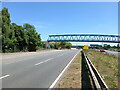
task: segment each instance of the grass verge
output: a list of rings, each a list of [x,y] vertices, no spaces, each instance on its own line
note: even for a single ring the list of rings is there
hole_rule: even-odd
[[[92,62],[93,64],[101,75],[108,86],[110,88],[118,88],[118,78],[120,77],[120,73],[118,73],[118,58],[112,55],[110,55],[106,53],[102,53],[98,51],[92,50],[87,50],[83,51],[86,52],[86,53]]]
[[[81,63],[80,65],[81,59],[81,53],[79,52],[77,56],[76,56],[74,60],[71,64],[69,68],[67,70],[64,75],[59,82],[56,87],[57,88],[81,88],[81,85],[80,80],[81,82],[80,77],[81,73],[80,75],[81,71],[80,73],[81,69],[80,71],[81,67],[80,69],[81,65],[80,67]]]

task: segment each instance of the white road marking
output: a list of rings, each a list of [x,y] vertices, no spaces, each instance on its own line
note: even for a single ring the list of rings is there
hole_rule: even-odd
[[[1,79],[5,78],[11,75],[6,75],[1,77],[0,78]]]
[[[55,87],[55,86],[63,74],[67,69],[74,59],[80,51],[78,51],[74,57],[72,59],[63,70],[56,79],[49,88],[48,90],[50,90]]]
[[[47,62],[55,58],[51,58],[49,59],[48,59],[44,61],[40,62],[34,65],[39,65],[43,63]]]

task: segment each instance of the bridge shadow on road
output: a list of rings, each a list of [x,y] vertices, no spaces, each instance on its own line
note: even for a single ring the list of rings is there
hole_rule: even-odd
[[[82,55],[81,53],[82,57],[81,65],[82,63],[81,68],[81,78],[82,88],[81,86],[82,90],[91,89],[92,89],[92,85],[91,85],[89,73],[86,63],[85,58],[84,59],[83,54]]]

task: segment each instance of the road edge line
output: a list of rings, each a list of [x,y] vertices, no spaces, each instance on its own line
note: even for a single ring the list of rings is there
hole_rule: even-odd
[[[48,90],[50,90],[55,87],[55,86],[64,73],[68,68],[69,66],[78,54],[81,50],[79,50],[71,60],[67,65],[62,71],[52,84],[50,86]]]

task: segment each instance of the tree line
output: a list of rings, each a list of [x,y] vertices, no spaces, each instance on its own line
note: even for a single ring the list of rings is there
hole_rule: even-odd
[[[36,51],[38,49],[44,48],[44,49],[48,47],[48,44],[45,43],[48,41],[41,41],[41,39],[40,34],[37,33],[35,28],[34,26],[27,23],[23,25],[18,25],[15,23],[11,23],[10,14],[11,13],[9,13],[7,8],[3,8],[0,12],[0,28],[1,32],[0,33],[2,37],[2,51],[3,53],[10,52],[28,51]],[[65,48],[70,49],[72,45],[71,43],[67,42],[49,42],[49,47],[55,49],[63,49]]]
[[[62,42],[49,42],[48,48],[49,47],[53,49],[69,49],[73,46],[72,45],[70,42],[64,41],[60,41]],[[43,48],[46,48],[46,45],[47,41],[42,41],[41,44]]]
[[[29,24],[24,24],[23,26],[19,25],[18,25],[15,23],[11,23],[10,17],[10,13],[9,13],[7,8],[3,8],[0,12],[1,16],[0,19],[1,21],[0,26],[1,24],[2,34],[2,52],[9,52],[24,51],[36,51],[37,47],[40,46],[41,42],[41,39],[40,34],[37,33],[34,26]]]

